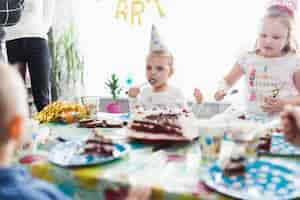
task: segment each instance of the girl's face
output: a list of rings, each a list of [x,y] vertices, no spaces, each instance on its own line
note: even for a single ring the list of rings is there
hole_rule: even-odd
[[[269,18],[265,18],[258,40],[258,48],[259,52],[262,56],[269,57],[275,57],[282,56],[283,54],[283,49],[286,45],[288,41],[288,28],[278,19]]]
[[[167,85],[168,79],[170,76],[172,72],[171,73],[171,68],[169,65],[169,56],[157,54],[150,54],[147,59],[146,74],[147,79],[154,89],[162,89]]]

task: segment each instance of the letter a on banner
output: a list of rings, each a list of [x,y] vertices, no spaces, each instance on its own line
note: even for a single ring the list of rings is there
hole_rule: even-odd
[[[121,16],[123,16],[124,20],[127,21],[128,11],[128,4],[127,0],[118,0],[116,12],[115,16],[117,19]]]

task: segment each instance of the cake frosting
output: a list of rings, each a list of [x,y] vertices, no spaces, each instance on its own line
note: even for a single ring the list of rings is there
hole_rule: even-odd
[[[97,120],[91,119],[84,119],[79,121],[79,127],[92,128],[121,128],[126,125],[125,124],[123,121],[116,119],[95,119]]]
[[[198,131],[197,122],[193,114],[179,109],[174,110],[164,109],[154,109],[150,110],[138,109],[133,114],[129,123],[129,129],[136,132],[153,134],[154,135],[163,135],[183,137],[191,140],[198,136]]]
[[[223,170],[225,175],[227,176],[242,175],[245,173],[246,167],[246,150],[245,146],[237,144],[231,141],[223,141],[220,152],[218,161],[220,166]]]
[[[94,154],[104,156],[111,156],[113,155],[114,147],[112,140],[109,139],[104,137],[98,130],[93,130],[93,134],[87,139],[83,148],[84,148],[84,153],[89,154]]]

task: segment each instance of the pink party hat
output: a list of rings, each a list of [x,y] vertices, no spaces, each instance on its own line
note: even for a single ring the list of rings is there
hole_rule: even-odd
[[[280,10],[284,10],[288,12],[291,16],[294,16],[297,10],[298,4],[297,0],[270,0],[268,3],[267,7],[268,9],[270,8],[274,8],[274,7]]]

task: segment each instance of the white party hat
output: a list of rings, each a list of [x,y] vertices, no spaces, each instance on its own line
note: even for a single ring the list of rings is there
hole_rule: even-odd
[[[152,25],[151,35],[150,48],[150,52],[156,51],[169,52],[168,49],[164,43],[159,33],[158,32],[156,27],[154,26],[156,25]]]

